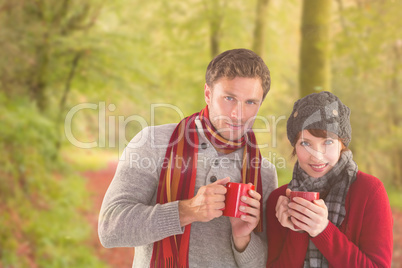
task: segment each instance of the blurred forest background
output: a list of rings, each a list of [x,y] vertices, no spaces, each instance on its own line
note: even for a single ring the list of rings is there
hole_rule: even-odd
[[[309,93],[324,90],[333,91],[352,111],[353,138],[350,146],[360,169],[381,179],[386,186],[394,212],[402,209],[402,110],[399,106],[402,99],[402,1],[398,0],[231,0],[162,0],[150,1],[128,0],[103,1],[99,0],[0,0],[0,184],[0,267],[107,267],[86,241],[93,230],[84,216],[91,212],[91,196],[82,172],[102,169],[111,161],[117,161],[128,141],[145,126],[176,122],[204,107],[203,89],[206,66],[214,56],[228,49],[249,48],[258,53],[271,70],[272,87],[260,110],[255,127],[263,155],[277,166],[280,185],[289,182],[294,161],[291,157],[291,148],[286,137],[286,120],[296,99]],[[394,262],[395,267],[402,264]]]

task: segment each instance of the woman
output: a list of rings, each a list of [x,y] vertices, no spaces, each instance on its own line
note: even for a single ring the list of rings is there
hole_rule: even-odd
[[[279,188],[272,192],[267,202],[268,267],[391,267],[393,242],[392,231],[393,220],[388,198],[384,186],[379,179],[359,171],[351,152],[347,147],[351,139],[350,109],[330,92],[322,92],[309,95],[297,101],[287,122],[287,136],[294,149],[293,153],[298,157],[290,183]],[[291,203],[289,197],[291,191],[300,191],[319,192],[321,199],[310,202],[301,198],[296,198]],[[295,230],[295,224],[300,228]]]

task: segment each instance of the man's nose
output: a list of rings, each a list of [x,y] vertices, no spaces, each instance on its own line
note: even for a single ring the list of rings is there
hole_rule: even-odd
[[[244,113],[243,108],[243,106],[241,102],[237,102],[236,106],[235,104],[231,112],[231,117],[236,120],[240,121],[241,120]]]

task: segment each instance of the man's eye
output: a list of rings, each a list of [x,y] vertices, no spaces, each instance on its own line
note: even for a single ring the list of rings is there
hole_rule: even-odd
[[[231,101],[235,98],[228,96],[226,96],[225,99],[229,101]]]

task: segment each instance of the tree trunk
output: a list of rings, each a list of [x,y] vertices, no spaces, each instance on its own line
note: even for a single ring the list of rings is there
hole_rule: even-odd
[[[47,108],[48,102],[47,97],[45,93],[46,85],[45,78],[49,59],[48,54],[48,46],[44,45],[37,48],[36,57],[36,64],[30,68],[30,72],[28,80],[28,87],[30,92],[30,96],[37,106],[42,113]]]
[[[252,47],[254,52],[263,58],[264,54],[265,36],[265,31],[267,19],[267,9],[269,1],[270,0],[258,0],[256,8],[256,16],[254,34],[254,38],[253,45]]]
[[[226,7],[226,0],[204,0],[205,11],[208,15],[208,19],[210,28],[210,38],[209,36],[211,58],[213,58],[220,53],[220,47],[221,27],[224,16],[224,14]]]
[[[217,18],[211,18],[210,23],[210,33],[211,31],[210,38],[210,44],[211,54],[211,58],[213,58],[218,55],[220,50],[219,46],[220,36],[220,27],[221,21],[219,17]]]
[[[303,6],[301,32],[300,64],[299,69],[300,96],[303,97],[311,93],[325,90],[330,91],[330,62],[329,47],[330,43],[329,28],[331,9],[331,0],[303,0]]]
[[[59,113],[57,117],[57,119],[55,123],[57,128],[58,128],[59,124],[65,121],[62,120],[62,119],[67,100],[68,95],[70,91],[71,85],[71,83],[74,77],[76,70],[76,69],[81,58],[83,52],[79,50],[75,55],[73,59],[70,71],[68,76],[63,94],[59,104]],[[62,133],[60,133],[57,140],[56,145],[57,150],[59,151],[61,146],[61,141]]]

